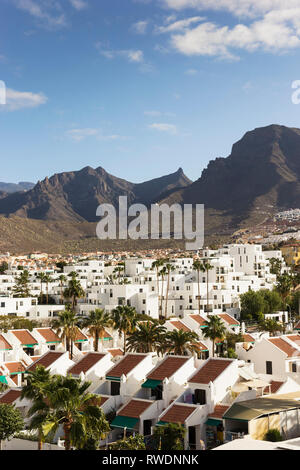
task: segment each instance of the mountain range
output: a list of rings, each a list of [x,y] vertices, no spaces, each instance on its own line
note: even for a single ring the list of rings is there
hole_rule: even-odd
[[[191,182],[180,167],[175,173],[142,183],[132,183],[109,174],[101,167],[96,168],[86,167],[79,171],[60,173],[37,183],[34,187],[25,191],[10,193],[0,193],[0,216],[16,220],[20,223],[26,218],[27,224],[32,220],[47,222],[47,231],[52,230],[51,223],[57,222],[54,230],[58,230],[59,223],[68,222],[73,228],[69,235],[81,238],[79,224],[91,223],[94,229],[88,229],[89,236],[93,237],[97,206],[104,202],[117,205],[119,196],[127,195],[129,204],[142,203],[148,206],[153,203],[205,204],[205,211],[206,234],[231,232],[242,226],[259,223],[279,210],[300,207],[300,129],[276,125],[270,125],[247,132],[238,142],[233,145],[231,154],[226,158],[217,158],[209,163],[198,180]],[[64,238],[68,238],[68,234],[64,228]],[[87,236],[85,230],[83,236]]]

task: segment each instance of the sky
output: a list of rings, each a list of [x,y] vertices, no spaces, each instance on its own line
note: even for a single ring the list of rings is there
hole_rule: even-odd
[[[292,102],[292,83],[300,78],[300,0],[150,0],[0,0],[0,80],[6,85],[6,104],[0,104],[1,181],[9,182],[28,181],[36,182],[55,173],[78,170],[86,166],[102,167],[111,174],[133,182],[140,182],[174,172],[181,166],[189,178],[196,180],[211,159],[229,156],[232,145],[249,130],[271,124],[280,124],[300,128],[300,106]]]

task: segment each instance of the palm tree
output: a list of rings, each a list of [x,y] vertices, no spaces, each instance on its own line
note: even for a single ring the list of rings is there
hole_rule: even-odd
[[[72,300],[72,311],[75,311],[75,308],[77,304],[77,299],[85,297],[85,293],[81,285],[79,279],[78,281],[74,275],[71,279],[68,283],[68,287],[65,289],[64,293],[64,297]]]
[[[107,328],[112,326],[112,320],[109,314],[102,309],[95,309],[94,311],[90,311],[87,318],[83,320],[82,325],[83,327],[87,327],[89,329],[89,333],[94,337],[94,351],[98,353],[99,341],[100,338],[103,344],[103,339]]]
[[[66,349],[70,354],[71,359],[73,359],[73,343],[76,337],[77,331],[78,333],[77,322],[78,320],[75,313],[67,308],[65,311],[58,313],[58,317],[52,321],[52,327],[63,340],[65,341]]]
[[[292,289],[293,285],[292,277],[287,273],[285,273],[277,277],[277,279],[276,288],[279,293],[281,296],[284,305],[286,308],[286,301]]]
[[[159,275],[161,276],[162,280],[161,293],[160,310],[160,317],[163,318],[163,297],[164,281],[165,277],[167,274],[167,270],[165,266],[162,266],[164,267],[160,270]]]
[[[109,425],[101,408],[100,409],[101,400],[100,396],[92,394],[87,391],[92,382],[83,382],[68,375],[67,377],[61,376],[55,376],[48,398],[51,405],[51,410],[44,423],[44,431],[46,435],[54,432],[58,429],[60,425],[63,425],[65,446],[65,450],[70,450],[72,446],[78,449],[82,448],[91,435],[98,440],[105,438],[110,429]]]
[[[45,274],[44,277],[44,281],[46,284],[46,302],[48,305],[49,295],[49,283],[53,282],[53,281],[49,274]]]
[[[172,264],[168,263],[166,265],[166,271],[168,276],[167,287],[166,295],[165,310],[165,320],[167,320],[167,313],[168,299],[170,283],[170,276],[171,272],[175,271],[175,267]]]
[[[186,355],[189,353],[199,352],[199,349],[196,343],[199,339],[197,333],[190,331],[176,330],[167,333],[166,337],[167,347],[167,351],[175,355]]]
[[[46,400],[51,378],[50,371],[45,369],[43,366],[37,366],[35,370],[27,373],[26,380],[26,385],[22,388],[21,399],[26,398],[32,401],[32,405],[28,412],[28,417],[32,418],[30,422],[29,429],[38,431],[38,450],[42,450],[43,443],[45,442],[45,437],[43,431],[43,425],[49,411],[49,407]]]
[[[133,307],[127,306],[118,306],[113,310],[111,314],[112,324],[114,329],[118,330],[120,338],[123,333],[124,339],[124,350],[123,354],[126,355],[126,342],[128,334],[132,334],[133,333],[139,318],[136,311]]]
[[[157,287],[158,297],[159,295],[159,268],[163,266],[164,262],[163,259],[158,259],[152,263],[152,269],[156,269],[156,275]]]
[[[209,311],[209,270],[213,269],[213,267],[209,262],[209,260],[205,260],[203,263],[202,271],[205,272],[206,272],[206,276],[207,290],[207,304],[206,308],[208,314]]]
[[[161,348],[164,341],[166,331],[165,327],[161,325],[156,321],[148,321],[146,322],[142,322],[138,324],[134,332],[128,337],[127,342],[128,350],[133,351],[139,353],[145,353],[159,351]]]
[[[41,285],[41,289],[40,294],[41,302],[42,304],[43,294],[43,284],[45,281],[45,273],[41,272],[37,274],[37,277],[40,281]]]
[[[270,336],[275,336],[277,332],[282,332],[283,330],[283,325],[282,325],[274,319],[267,319],[263,321],[258,325],[258,327],[259,331],[263,332],[267,332],[266,331],[270,333]]]
[[[220,338],[221,339],[225,337],[226,333],[226,328],[220,317],[216,315],[210,315],[208,321],[207,319],[204,323],[203,336],[211,340],[213,344],[212,352],[214,358],[215,350],[215,343],[216,339]]]
[[[124,272],[124,268],[125,270],[124,266],[119,266],[121,265],[117,266],[114,270],[113,273],[116,273],[118,277],[118,281],[120,284],[121,273]]]
[[[200,260],[195,260],[193,264],[193,268],[196,272],[197,271],[198,292],[198,309],[200,315],[201,306],[200,287],[200,272],[205,272],[205,270],[204,266],[201,262]]]
[[[63,304],[63,297],[64,299],[63,290],[63,285],[66,281],[67,279],[65,275],[61,274],[59,277],[60,285],[60,303]]]

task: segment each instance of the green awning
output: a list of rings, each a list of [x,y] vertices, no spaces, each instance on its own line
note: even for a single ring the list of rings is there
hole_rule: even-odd
[[[156,426],[163,426],[170,423],[168,423],[168,422],[160,421],[156,423]]]
[[[7,385],[8,385],[8,384],[7,380],[5,376],[0,376],[0,383]]]
[[[156,387],[162,383],[162,381],[160,380],[148,379],[142,384],[142,388],[148,388],[153,389],[158,388]]]
[[[213,426],[216,427],[221,424],[222,424],[222,420],[220,419],[213,418],[209,418],[206,422],[205,424],[209,426]]]
[[[139,421],[139,419],[137,418],[128,417],[117,415],[113,421],[112,420],[111,427],[121,428],[123,429],[125,428],[131,430],[135,430],[135,427]]]
[[[121,378],[119,377],[110,376],[106,376],[106,380],[109,380],[119,382],[121,381]]]

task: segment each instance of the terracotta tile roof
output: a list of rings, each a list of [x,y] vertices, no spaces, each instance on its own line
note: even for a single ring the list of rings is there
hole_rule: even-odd
[[[122,356],[123,355],[123,351],[122,350],[117,348],[118,349],[108,349],[107,351],[114,357],[118,356]]]
[[[288,357],[291,357],[300,356],[300,351],[295,348],[288,343],[286,341],[279,337],[275,338],[268,338],[268,341],[275,345],[276,346],[285,353],[286,353]]]
[[[45,339],[47,343],[50,342],[61,342],[60,338],[56,335],[56,333],[50,328],[40,328],[42,329],[37,329],[37,332]]]
[[[74,341],[74,342],[83,341],[83,340],[86,341],[88,340],[88,337],[78,328],[77,327],[76,335]]]
[[[224,321],[230,325],[238,325],[240,324],[238,320],[237,320],[233,317],[226,313],[222,314],[219,314],[219,315]]]
[[[300,319],[294,327],[294,329],[300,329]]]
[[[25,367],[23,363],[20,361],[18,362],[8,362],[4,363],[5,367],[9,370],[10,374],[13,374],[19,372],[23,372],[25,371]]]
[[[0,403],[3,404],[11,404],[17,400],[21,395],[21,391],[19,390],[10,389],[1,397],[0,398]]]
[[[49,351],[39,359],[32,364],[27,368],[27,371],[33,371],[35,370],[37,366],[45,366],[43,367],[47,368],[50,366],[64,354],[66,353],[62,352]]]
[[[271,393],[273,394],[275,393],[280,389],[284,382],[277,381],[273,381],[273,379],[270,383],[271,387]],[[265,388],[268,390],[268,387]]]
[[[103,353],[91,352],[86,355],[67,372],[73,375],[78,375],[82,372],[85,373],[89,370],[103,358],[106,354]]]
[[[207,351],[208,351],[208,347],[203,343],[200,341],[199,340],[196,344],[196,345],[199,349],[200,352]]]
[[[109,401],[109,397],[105,397],[101,396],[100,398],[101,400],[99,406],[101,407],[108,399]]]
[[[8,342],[3,336],[3,335],[0,334],[0,350],[12,350],[12,347]]]
[[[205,317],[204,319],[201,315],[197,314],[192,314],[194,315],[190,315],[190,319],[191,318],[199,324],[201,328],[202,327],[205,326],[205,321],[206,323]]]
[[[17,385],[18,385],[18,374],[16,374],[12,376],[9,378],[14,381],[13,382]]]
[[[296,342],[296,344],[300,345],[300,335],[298,334],[294,335],[287,335],[287,338],[292,341]]]
[[[223,418],[223,416],[225,413],[230,407],[231,406],[217,405],[216,405],[214,409],[214,412],[209,414],[208,416],[211,417],[221,419]]]
[[[165,378],[169,378],[184,364],[191,358],[187,357],[184,357],[168,356],[152,371],[147,375],[147,379],[160,380],[164,380]]]
[[[10,330],[11,333],[20,341],[22,345],[31,345],[38,344],[37,341],[31,334],[28,330]]]
[[[255,342],[255,340],[253,336],[247,333],[243,335],[244,342]]]
[[[130,372],[143,360],[148,356],[145,353],[144,355],[140,354],[128,354],[115,365],[107,374],[109,376],[116,377],[120,377],[124,374],[125,376]]]
[[[192,330],[189,328],[184,324],[180,321],[179,320],[177,321],[170,321],[170,322],[176,329],[186,331],[184,332],[189,332]]]
[[[189,380],[189,382],[194,383],[207,384],[214,381],[233,361],[227,360],[220,360],[210,358]]]
[[[197,406],[174,404],[162,417],[161,415],[160,421],[171,423],[175,423],[184,424],[187,419],[197,408]]]
[[[143,414],[146,409],[153,404],[153,401],[132,399],[129,403],[128,402],[122,410],[118,413],[118,415],[123,416],[138,418]]]

